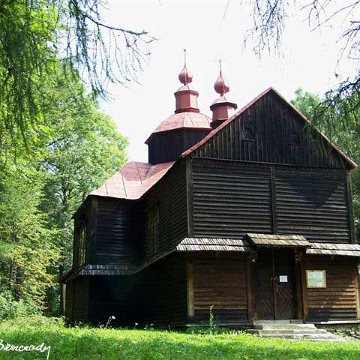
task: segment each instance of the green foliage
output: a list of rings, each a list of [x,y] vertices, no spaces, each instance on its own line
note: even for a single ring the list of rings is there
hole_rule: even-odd
[[[67,268],[71,267],[73,230],[72,215],[90,191],[97,187],[118,169],[126,160],[125,149],[127,145],[127,139],[120,135],[111,119],[98,111],[96,102],[85,95],[85,90],[78,77],[66,78],[66,64],[58,64],[53,74],[42,87],[38,89],[36,100],[47,113],[39,120],[37,129],[26,129],[26,145],[20,131],[15,129],[11,137],[0,121],[0,145],[2,150],[0,157],[0,295],[9,291],[12,297],[11,308],[27,306],[35,311],[45,311],[56,314],[59,305],[59,288],[57,282],[60,268]],[[9,309],[9,314],[18,312]]]
[[[0,320],[18,319],[36,315],[38,313],[38,309],[36,307],[32,306],[21,299],[17,302],[13,297],[11,291],[3,291],[0,295]]]
[[[146,359],[150,360],[169,359],[185,360],[192,359],[202,360],[219,359],[229,360],[244,359],[277,359],[321,360],[325,359],[334,360],[342,359],[347,360],[360,358],[360,342],[350,341],[346,343],[339,343],[299,341],[276,339],[264,339],[246,334],[233,332],[225,334],[211,335],[191,334],[163,331],[129,330],[83,327],[67,328],[62,325],[62,320],[33,317],[16,321],[8,321],[0,324],[0,338],[6,343],[17,345],[43,344],[51,347],[50,358],[54,360],[81,359],[85,358],[114,360],[125,359]],[[21,353],[0,351],[0,359],[37,359],[47,358],[41,353]]]
[[[66,59],[72,66],[66,68],[68,76],[62,80],[72,82],[77,76],[75,69],[80,70],[83,75],[83,80],[87,82],[95,95],[106,95],[104,84],[110,81],[123,83],[136,79],[149,55],[148,45],[154,40],[144,31],[135,31],[107,26],[100,21],[100,10],[105,4],[100,0],[55,0],[51,1],[43,0],[2,0],[0,4],[0,121],[9,134],[14,135],[14,131],[20,131],[25,140],[28,136],[27,131],[32,128],[37,128],[42,117],[48,115],[38,99],[38,91],[56,71],[57,61]]]

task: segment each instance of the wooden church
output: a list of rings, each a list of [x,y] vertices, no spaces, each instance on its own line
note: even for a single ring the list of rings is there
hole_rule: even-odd
[[[295,319],[306,322],[354,322],[359,319],[358,269],[360,248],[356,243],[353,213],[350,173],[357,165],[309,123],[307,119],[271,87],[235,113],[237,106],[225,97],[229,89],[221,73],[214,86],[219,96],[211,106],[212,119],[199,112],[197,103],[198,93],[189,86],[193,78],[185,66],[179,76],[182,86],[175,92],[176,112],[160,124],[147,140],[149,163],[129,162],[98,189],[89,194],[74,216],[75,230],[73,268],[60,279],[66,289],[65,315],[69,322],[105,323],[112,315],[118,325],[151,324],[158,326],[184,327],[209,322],[210,307],[218,324],[232,326],[250,326],[257,319]]]

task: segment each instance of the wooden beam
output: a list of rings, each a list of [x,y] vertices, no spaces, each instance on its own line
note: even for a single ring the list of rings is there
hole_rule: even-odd
[[[346,174],[347,194],[347,199],[349,214],[349,223],[350,231],[351,243],[357,243],[355,225],[354,215],[353,206],[352,194],[351,179],[351,175],[350,171],[347,171]]]
[[[305,259],[303,259],[300,264],[301,277],[302,299],[304,319],[305,321],[308,320],[308,306],[307,293],[306,278]]]
[[[188,317],[193,317],[194,315],[194,284],[193,269],[193,265],[190,258],[189,260],[188,258],[187,269],[187,295],[188,313]]]
[[[276,181],[275,167],[271,165],[270,169],[271,175],[271,180],[270,178],[271,183],[270,192],[271,192],[270,196],[271,200],[271,212],[272,228],[273,234],[277,234],[277,218],[276,199],[276,186],[275,179]]]
[[[251,269],[252,267],[251,256],[249,255],[246,260],[246,280],[247,296],[248,320],[253,320],[253,295],[252,288],[253,286]]]

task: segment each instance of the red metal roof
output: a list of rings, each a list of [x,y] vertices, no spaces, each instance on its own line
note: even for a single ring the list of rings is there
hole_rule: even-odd
[[[223,123],[213,130],[206,136],[200,141],[189,149],[182,153],[181,157],[185,157],[187,156],[207,142],[211,138],[220,131],[232,121],[249,108],[261,98],[265,95],[270,92],[274,92],[278,96],[302,118],[306,122],[311,124],[317,132],[319,132],[326,142],[328,142],[337,152],[352,168],[356,168],[358,165],[353,161],[345,154],[335,145],[331,142],[327,136],[323,134],[320,130],[313,126],[309,120],[281,95],[280,95],[274,88],[270,87],[256,97],[250,102],[231,116],[228,120],[224,121]]]
[[[154,165],[138,162],[130,162],[119,170],[98,189],[90,193],[91,195],[124,199],[129,199],[133,200],[138,199],[144,194],[163,177],[172,166],[174,162],[165,163]]]
[[[159,124],[159,125],[145,142],[146,144],[150,140],[151,136],[155,133],[163,132],[172,130],[176,130],[186,128],[197,129],[201,130],[204,129],[208,130],[211,129],[210,123],[211,119],[205,115],[201,113],[189,112],[183,112],[174,114],[169,117]]]

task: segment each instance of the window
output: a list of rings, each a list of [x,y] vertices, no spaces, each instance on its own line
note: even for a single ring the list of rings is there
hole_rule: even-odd
[[[149,254],[152,255],[157,251],[158,246],[159,224],[159,205],[160,204],[156,203],[150,207],[147,211],[146,216],[147,229],[146,230],[147,245]]]
[[[87,240],[87,236],[86,232],[87,232],[86,224],[83,220],[80,225],[77,232],[78,236],[78,267],[79,267],[85,264],[86,260],[86,250]]]

